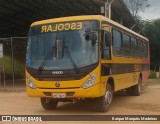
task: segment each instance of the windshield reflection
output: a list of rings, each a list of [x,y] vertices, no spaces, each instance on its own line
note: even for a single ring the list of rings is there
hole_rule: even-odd
[[[92,36],[94,33],[94,37],[90,38],[86,38],[86,29],[83,28],[82,30],[76,31],[78,30],[72,31],[54,32],[42,34],[30,34],[28,44],[27,51],[26,66],[30,67],[30,68],[46,70],[61,70],[72,69],[77,70],[75,69],[80,68],[94,64],[98,62],[98,31],[91,31],[92,33],[91,32]]]

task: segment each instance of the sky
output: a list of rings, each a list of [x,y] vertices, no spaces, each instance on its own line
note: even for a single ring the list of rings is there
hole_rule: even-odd
[[[150,19],[148,20],[160,18],[160,0],[149,0],[149,2],[151,6],[145,9],[144,12],[139,13],[140,17],[141,16],[143,20]]]

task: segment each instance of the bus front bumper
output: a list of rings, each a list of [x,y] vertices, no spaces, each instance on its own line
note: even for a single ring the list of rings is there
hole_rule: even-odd
[[[69,89],[44,89],[46,88],[40,89],[41,88],[32,89],[28,86],[26,86],[28,96],[33,97],[53,97],[53,94],[64,94],[65,96],[65,98],[93,98],[102,96],[101,89],[101,84],[99,84],[101,83],[97,84],[89,88],[85,89],[80,87],[81,88]]]

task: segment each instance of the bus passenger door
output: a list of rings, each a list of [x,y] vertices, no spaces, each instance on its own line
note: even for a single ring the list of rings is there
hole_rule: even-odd
[[[102,94],[105,94],[106,87],[106,83],[108,79],[108,76],[111,75],[111,71],[112,73],[111,68],[112,68],[111,65],[112,67],[111,62],[111,38],[110,27],[108,26],[104,28],[102,28],[101,35],[101,60],[102,58],[101,63],[101,82],[103,82],[101,86],[101,90]]]
[[[107,60],[111,60],[111,38],[110,27],[108,26],[109,27],[105,27],[101,33],[102,37],[102,44],[101,42],[102,46],[102,57],[101,55],[102,59]]]

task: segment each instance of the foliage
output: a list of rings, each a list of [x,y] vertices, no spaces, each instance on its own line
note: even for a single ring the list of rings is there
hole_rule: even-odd
[[[13,69],[12,65],[11,58],[10,56],[4,56],[3,59],[0,59],[0,65],[3,65],[4,67],[6,79],[12,79],[12,74],[13,70],[11,69]],[[14,59],[14,73],[15,79],[23,79],[24,77],[25,64],[22,62],[18,60]]]
[[[138,25],[141,29],[142,32],[143,30],[143,26],[144,28],[145,21],[143,21],[141,17],[139,15],[140,12],[145,10],[146,8],[150,7],[149,0],[123,0],[127,6],[130,11],[136,22],[137,25],[138,23]]]
[[[150,51],[151,57],[151,63],[154,65],[160,64],[160,19],[156,19],[156,20],[145,21],[143,25],[144,25],[144,26],[143,30],[146,36],[150,41],[150,49],[151,53]]]
[[[150,72],[149,78],[152,79],[156,78],[156,72]]]
[[[131,13],[134,17],[137,17],[139,13],[139,12],[144,11],[144,9],[150,6],[149,1],[150,0],[124,0],[124,1],[129,9]]]

